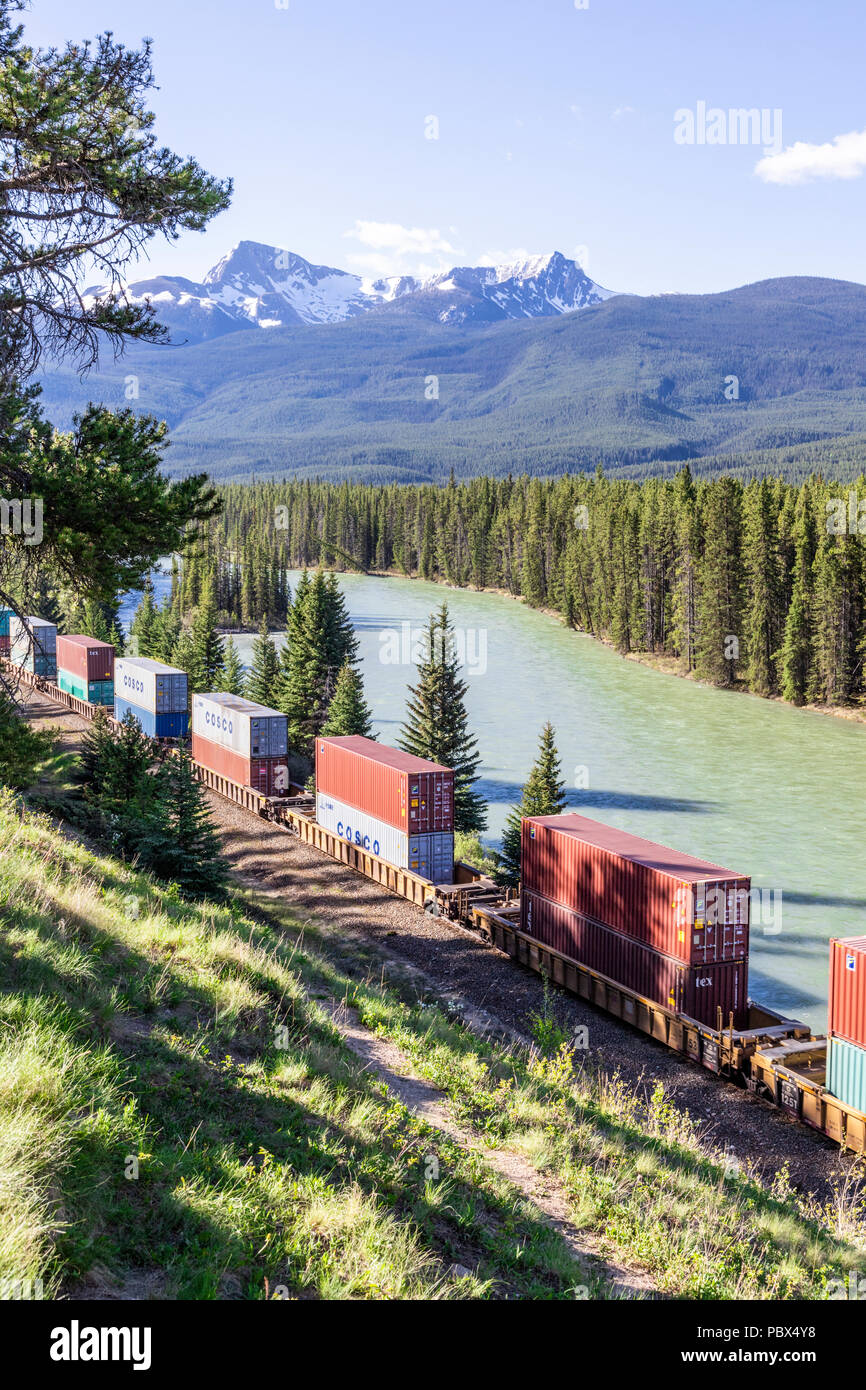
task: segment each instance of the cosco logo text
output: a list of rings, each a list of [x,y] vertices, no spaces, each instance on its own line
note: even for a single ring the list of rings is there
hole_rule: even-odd
[[[344,826],[342,821],[337,823],[337,833],[349,842],[370,851],[379,856],[380,850],[380,846],[379,841],[374,839],[371,844],[369,835],[362,836],[360,831],[353,832],[351,826]]]

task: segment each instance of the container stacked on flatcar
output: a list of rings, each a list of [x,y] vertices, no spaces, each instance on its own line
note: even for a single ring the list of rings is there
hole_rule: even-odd
[[[188,678],[185,672],[161,662],[147,658],[123,657],[115,660],[115,717],[120,721],[130,711],[145,733],[155,738],[171,738],[184,737],[189,729]]]
[[[82,700],[95,704],[114,706],[114,673],[115,649],[113,645],[85,635],[57,635],[57,685],[63,690]]]
[[[13,611],[8,609],[0,609],[0,656],[9,658],[10,654],[10,634],[9,625],[11,617],[14,616]]]
[[[194,694],[192,705],[192,752],[196,762],[243,786],[249,786],[267,796],[284,795],[288,789],[288,749],[286,716],[277,711],[235,695],[224,693]]]
[[[846,939],[832,939],[830,945],[830,973],[827,1090],[845,1104],[862,1113],[866,1113],[866,936]]]
[[[454,874],[454,778],[452,770],[360,736],[319,738],[316,743],[316,810],[318,823],[342,838],[432,882],[450,882]]]
[[[528,818],[523,821],[522,852],[521,925],[524,932],[557,951],[650,1000],[714,1027],[721,1011],[725,1027],[733,1014],[735,1029],[744,1026],[748,1015],[749,878],[575,814]]]
[[[35,675],[51,681],[57,678],[57,629],[55,624],[34,616],[19,617],[12,612],[9,617],[9,654],[12,662]]]

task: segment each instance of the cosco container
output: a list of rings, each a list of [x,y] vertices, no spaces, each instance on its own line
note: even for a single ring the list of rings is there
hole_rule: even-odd
[[[47,679],[55,680],[57,667],[56,649],[57,643],[57,625],[33,616],[21,618],[12,613],[9,620],[10,650],[11,660],[17,665]]]
[[[866,1047],[866,936],[843,939],[831,939],[830,949],[829,1033],[862,1047]]]
[[[866,1049],[841,1038],[831,1035],[828,1041],[828,1065],[826,1089],[845,1104],[862,1113],[866,1113]]]
[[[452,833],[454,828],[454,780],[452,770],[360,736],[320,738],[316,742],[316,787],[318,791],[408,833]]]
[[[9,657],[10,653],[10,640],[9,636],[0,634],[0,656]]]
[[[9,638],[9,626],[10,618],[14,615],[12,610],[0,608],[0,637]]]
[[[57,635],[57,661],[58,669],[80,677],[87,683],[113,681],[114,673],[115,649],[113,645],[84,635]]]
[[[421,834],[408,834],[391,825],[320,792],[316,796],[317,819],[320,825],[350,843],[367,850],[397,867],[407,869],[435,883],[451,883],[454,871],[454,837],[452,832],[433,832]]]
[[[750,878],[575,814],[561,816],[524,818],[522,833],[522,887],[638,940],[663,954],[694,965],[748,959]]]
[[[247,758],[288,758],[287,717],[277,711],[235,695],[223,693],[194,694],[192,702],[192,730],[194,734],[233,751]]]
[[[192,729],[192,754],[195,762],[242,786],[248,786],[267,796],[286,795],[289,787],[289,777],[286,757],[246,757],[241,753],[203,738]]]
[[[127,700],[121,698],[115,693],[114,713],[116,720],[122,720],[130,711],[146,735],[153,738],[177,738],[187,736],[189,725],[189,717],[187,711],[165,712],[156,713]]]
[[[57,678],[56,682],[59,688],[87,702],[108,706],[114,706],[114,684],[112,679],[93,681],[87,681],[77,674],[58,667]]]
[[[534,893],[523,889],[521,896],[521,928],[526,934],[570,959],[591,969],[638,995],[709,1026],[717,1027],[720,1007],[723,1026],[727,1027],[733,1012],[735,1028],[745,1027],[748,1019],[747,962],[741,961],[689,965]]]
[[[123,657],[115,660],[115,687],[116,697],[155,714],[167,714],[188,713],[188,680],[186,672],[152,659]]]

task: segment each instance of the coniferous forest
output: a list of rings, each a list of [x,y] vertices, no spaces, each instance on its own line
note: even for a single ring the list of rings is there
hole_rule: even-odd
[[[845,486],[814,475],[801,484],[771,478],[694,480],[687,465],[673,478],[634,481],[573,474],[550,479],[481,477],[444,486],[362,485],[299,482],[240,485],[223,488],[224,512],[212,521],[199,565],[215,574],[225,616],[248,624],[262,609],[250,596],[267,582],[281,593],[283,569],[319,565],[337,569],[395,573],[467,587],[499,589],[562,615],[567,623],[613,645],[619,651],[673,660],[679,670],[708,682],[800,703],[855,705],[866,695],[866,477]]]

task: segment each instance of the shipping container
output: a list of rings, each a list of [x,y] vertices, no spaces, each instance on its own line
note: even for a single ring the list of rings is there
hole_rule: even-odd
[[[0,637],[9,639],[9,628],[10,618],[14,615],[12,610],[0,608]]]
[[[56,678],[57,664],[56,654],[57,634],[56,625],[35,616],[28,616],[22,619],[13,614],[9,618],[10,656],[14,664],[52,681]]]
[[[862,1113],[866,1113],[866,1049],[841,1038],[830,1035],[828,1044],[826,1089],[845,1104]]]
[[[10,640],[9,636],[0,634],[0,656],[9,657],[10,653]]]
[[[323,793],[408,833],[453,833],[454,779],[450,769],[362,737],[319,738],[316,743],[316,788]]]
[[[194,694],[192,702],[192,731],[203,738],[232,750],[246,758],[280,758],[285,762],[288,754],[287,717],[279,712],[236,695],[223,693]]]
[[[152,711],[120,697],[115,693],[114,713],[116,720],[121,720],[130,711],[141,727],[144,733],[153,738],[178,738],[187,736],[189,725],[189,717],[186,710],[173,712],[161,712],[155,715]]]
[[[56,682],[60,689],[69,693],[82,700],[95,704],[110,706],[114,706],[114,684],[112,679],[86,682],[78,673],[70,672],[58,667]]]
[[[451,883],[454,875],[454,837],[452,832],[437,832],[410,834],[320,792],[316,796],[316,811],[318,823],[347,842],[365,849],[399,868],[405,868],[435,883]]]
[[[193,730],[192,737],[192,754],[195,762],[242,786],[249,786],[266,796],[279,796],[287,794],[289,786],[289,773],[286,757],[246,757],[232,749],[203,738]]]
[[[179,669],[148,658],[117,657],[115,664],[115,690],[118,697],[154,714],[166,714],[187,713],[189,706],[187,674]]]
[[[866,1047],[866,936],[843,939],[831,939],[830,948],[829,1032],[861,1047]]]
[[[610,979],[636,994],[712,1027],[717,1027],[719,1007],[722,1011],[723,1026],[727,1027],[732,1012],[735,1028],[745,1027],[748,1018],[747,961],[737,961],[692,965],[655,950],[623,933],[610,928],[524,889],[521,894],[521,928],[525,933],[568,958]]]
[[[522,887],[562,905],[688,964],[706,964],[748,958],[750,879],[720,867],[575,814],[524,819],[522,833]]]
[[[79,677],[87,683],[113,681],[114,674],[115,649],[112,644],[83,635],[57,635],[57,661],[58,669]]]

